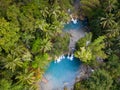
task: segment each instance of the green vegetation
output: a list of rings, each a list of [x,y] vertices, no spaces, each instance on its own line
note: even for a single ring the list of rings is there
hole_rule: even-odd
[[[90,77],[86,80],[80,83],[77,83],[75,87],[76,89],[74,90],[110,90],[110,88],[112,85],[113,80],[112,79],[111,77],[106,71],[102,70],[96,70],[92,75],[91,77]]]
[[[87,63],[87,65],[91,66],[94,70],[89,78],[80,81],[75,84],[74,90],[119,90],[120,88],[120,70],[119,72],[120,66],[120,24],[120,15],[120,4],[119,0],[81,0],[82,7],[81,5],[80,10],[81,14],[87,16],[89,20],[89,27],[91,31],[91,33],[88,34],[83,38],[77,42],[76,46],[77,50],[75,53],[76,57],[80,58],[83,62]],[[91,43],[86,44],[88,40]],[[92,32],[92,36],[91,35]]]
[[[36,83],[41,79],[44,72],[46,68],[50,61],[51,60],[69,50],[68,49],[67,47],[69,43],[69,35],[65,33],[62,32],[63,27],[65,23],[69,20],[68,15],[66,12],[69,7],[70,9],[72,2],[71,3],[70,0],[64,0],[64,4],[66,2],[68,7],[64,6],[61,6],[63,2],[59,3],[58,0],[0,0],[0,90],[32,90],[37,89],[37,85]]]
[[[56,58],[60,55],[67,52],[68,50],[69,39],[69,35],[62,31],[64,24],[69,21],[68,11],[69,7],[73,11],[74,0],[0,0],[0,90],[37,90],[38,86],[37,87],[37,82],[41,79],[43,74],[46,69],[48,64],[49,64],[50,60],[54,60]],[[81,81],[77,82],[75,85],[74,90],[120,90],[120,18],[120,0],[80,0],[81,5],[79,9],[80,11],[74,13],[88,18],[89,22],[88,21],[89,27],[91,32],[87,34],[76,43],[76,47],[75,56],[79,58],[84,64],[88,65],[94,69],[90,77]]]
[[[92,42],[92,33],[88,33],[87,35],[86,33],[86,36],[82,38],[78,41],[76,45],[77,49],[76,53],[75,51],[75,56],[80,59],[82,59],[80,60],[86,63],[89,63],[93,61],[94,59],[95,61],[97,57],[105,59],[107,56],[104,52],[103,50],[105,47],[104,41],[103,41],[105,38],[105,36],[101,36],[96,39]]]

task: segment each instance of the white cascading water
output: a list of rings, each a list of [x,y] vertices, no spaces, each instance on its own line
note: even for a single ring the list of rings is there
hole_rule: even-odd
[[[71,21],[74,23],[72,24],[77,24],[77,19],[74,19],[72,15],[70,15],[71,19]]]
[[[73,16],[71,20],[74,24],[77,24],[77,19],[73,19]]]
[[[72,61],[74,56],[72,55],[74,54],[71,54],[70,59]]]
[[[70,57],[68,53],[67,59],[70,59]]]
[[[65,58],[64,54],[62,58],[65,59]]]
[[[60,57],[56,60],[57,62],[58,64],[61,60]]]
[[[67,59],[70,59],[72,61],[74,57],[74,54],[69,55],[68,53]]]
[[[55,59],[54,63],[58,63],[63,59],[65,59],[65,56],[64,55],[60,56],[56,61]],[[72,61],[74,57],[74,55],[72,53],[70,57],[69,53],[67,56],[67,59],[70,59]]]
[[[59,63],[62,59],[65,59],[65,56],[64,55],[60,56],[56,61],[55,59],[55,63]]]

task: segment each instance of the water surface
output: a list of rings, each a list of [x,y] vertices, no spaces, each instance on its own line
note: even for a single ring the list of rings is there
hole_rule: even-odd
[[[80,65],[80,60],[74,57],[73,60],[71,60],[66,57],[63,59],[58,63],[57,63],[54,61],[52,61],[48,67],[47,71],[45,72],[44,76],[48,81],[47,83],[41,82],[41,90],[62,90],[64,89],[64,85],[65,86],[69,88],[74,85],[76,77],[79,73]]]
[[[68,30],[72,30],[70,29],[74,30],[78,30],[82,28],[83,28],[83,22],[79,20],[78,20],[76,24],[75,25],[72,21],[67,24],[65,24],[64,29],[64,31]]]
[[[41,82],[40,83],[41,89],[39,90],[64,90],[65,85],[68,89],[68,90],[72,90],[70,88],[74,85],[76,77],[77,77],[78,74],[79,76],[80,70],[80,64],[81,64],[80,60],[74,57],[73,60],[71,60],[66,57],[64,59],[60,59],[62,60],[58,63],[57,63],[54,61],[53,61],[49,64],[48,68],[45,73],[44,76],[48,82],[47,83]],[[77,30],[77,31],[82,29],[85,25],[86,24],[82,21],[78,20],[76,24],[75,25],[72,21],[65,25],[64,27],[64,31]],[[80,35],[79,32],[78,34]]]

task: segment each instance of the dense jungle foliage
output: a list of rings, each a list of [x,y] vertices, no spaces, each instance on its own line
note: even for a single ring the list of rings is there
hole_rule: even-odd
[[[84,16],[88,17],[89,23],[88,21],[89,25],[88,26],[91,32],[92,33],[87,34],[85,37],[78,41],[76,45],[77,51],[75,52],[75,56],[79,58],[86,64],[90,66],[94,69],[94,71],[89,78],[87,78],[75,84],[74,90],[120,90],[120,48],[120,1],[118,0],[81,0],[80,5],[81,3],[80,9],[79,7],[80,12],[79,13],[83,16]]]
[[[69,38],[68,34],[62,32],[63,27],[65,23],[69,20],[68,13],[66,13],[67,8],[71,8],[71,2],[65,0],[61,1],[53,0],[0,0],[0,90],[33,90],[38,88],[37,85],[37,81],[39,81],[42,77],[47,65],[49,64],[50,60],[53,60],[58,56],[68,51]],[[66,3],[67,7],[63,4],[61,3]]]
[[[69,8],[73,11],[74,0],[0,0],[0,90],[37,90],[39,87],[37,83],[40,80],[50,61],[56,59],[60,55],[67,52],[68,50],[69,39],[69,35],[62,31],[64,24],[70,20],[67,11]],[[79,12],[77,12],[79,18],[82,17],[88,17],[88,28],[90,32],[76,43],[76,47],[75,56],[79,58],[84,64],[89,66],[93,68],[94,70],[90,77],[80,81],[75,84],[74,90],[120,90],[120,1],[118,0],[80,0]]]

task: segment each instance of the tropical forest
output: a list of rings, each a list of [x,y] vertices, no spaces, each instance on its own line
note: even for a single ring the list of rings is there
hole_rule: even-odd
[[[120,0],[0,0],[0,90],[120,90]]]

